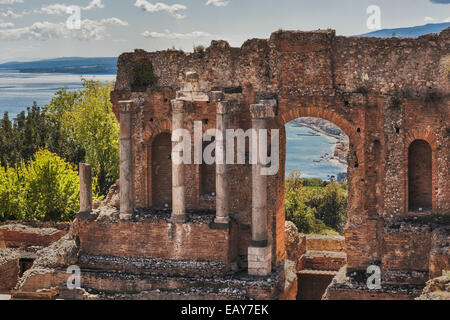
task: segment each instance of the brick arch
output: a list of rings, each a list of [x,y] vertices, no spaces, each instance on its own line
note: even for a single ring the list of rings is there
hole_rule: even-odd
[[[350,144],[354,146],[349,152],[355,152],[359,165],[365,162],[365,156],[361,133],[357,131],[357,127],[348,120],[338,113],[328,108],[314,107],[307,107],[305,108],[294,108],[286,111],[278,115],[276,119],[279,126],[283,126],[293,120],[298,118],[311,117],[320,118],[331,122],[339,127],[349,138]],[[349,156],[349,160],[355,156]]]
[[[144,130],[143,137],[144,142],[148,145],[151,145],[153,141],[159,134],[167,132],[170,133],[172,132],[172,123],[170,120],[164,119],[166,120],[159,120],[154,123],[148,124]]]
[[[437,139],[435,134],[431,127],[414,127],[416,128],[409,129],[406,136],[406,143],[407,149],[414,141],[418,140],[422,140],[427,142],[430,146],[433,151],[435,151],[437,147]]]
[[[333,123],[339,127],[345,132],[347,136],[351,137],[356,131],[353,125],[346,119],[335,111],[326,108],[310,107],[305,108],[294,108],[282,113],[277,116],[277,121],[280,125],[284,125],[297,118],[310,117],[320,118],[329,121]]]
[[[431,180],[432,212],[438,209],[437,199],[438,197],[438,192],[436,189],[436,185],[439,177],[436,168],[438,168],[436,150],[438,146],[436,134],[430,126],[425,126],[421,127],[417,126],[416,127],[409,129],[406,134],[403,155],[404,153],[404,168],[407,168],[405,175],[405,181],[404,185],[405,191],[404,212],[410,212],[410,200],[411,192],[410,187],[409,156],[410,148],[416,141],[425,141],[431,147],[431,173],[432,177]]]

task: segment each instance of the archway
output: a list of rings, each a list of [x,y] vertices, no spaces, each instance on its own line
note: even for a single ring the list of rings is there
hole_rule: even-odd
[[[410,145],[408,153],[408,189],[409,211],[417,211],[432,210],[432,150],[430,144],[423,140],[415,140]]]
[[[333,122],[317,117],[299,117],[285,124],[286,136],[286,188],[285,193],[286,219],[292,221],[305,236],[305,250],[301,253],[298,276],[299,300],[320,300],[326,289],[340,268],[346,264],[346,258],[343,234],[347,220],[349,186],[348,188],[347,181],[350,147],[350,139],[344,131]],[[300,172],[302,177],[297,176],[291,172]],[[350,157],[352,162],[354,157]]]
[[[156,207],[170,205],[172,201],[172,166],[171,155],[172,149],[171,134],[168,132],[164,132],[155,137],[152,144],[151,155],[151,165],[152,201],[152,205]]]

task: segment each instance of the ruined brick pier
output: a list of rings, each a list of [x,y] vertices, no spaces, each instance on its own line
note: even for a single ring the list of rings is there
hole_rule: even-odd
[[[139,294],[147,298],[279,298],[284,290],[285,232],[284,192],[286,148],[285,124],[299,117],[318,117],[336,123],[350,138],[348,161],[349,204],[345,240],[347,264],[329,287],[325,299],[351,298],[374,299],[415,298],[427,280],[449,270],[450,158],[450,28],[437,34],[411,39],[349,38],[335,35],[333,30],[307,32],[278,30],[268,39],[250,39],[239,48],[231,48],[226,41],[214,41],[204,52],[190,53],[172,50],[151,53],[140,50],[120,55],[117,81],[111,99],[114,111],[121,125],[121,155],[120,210],[110,202],[89,213],[80,213],[75,224],[74,235],[80,266],[86,270],[84,287],[99,292]],[[171,132],[176,129],[187,129],[193,137],[195,122],[201,122],[203,132],[209,129],[280,129],[280,169],[275,176],[261,176],[262,163],[229,165],[173,164]],[[381,266],[383,279],[382,290],[374,292],[365,288],[366,270],[371,265]]]

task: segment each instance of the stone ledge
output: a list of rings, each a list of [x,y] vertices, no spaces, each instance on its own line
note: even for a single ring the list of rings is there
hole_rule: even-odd
[[[382,288],[379,290],[369,290],[366,283],[358,280],[347,273],[347,267],[343,267],[334,278],[332,282],[326,291],[323,297],[323,300],[412,300],[421,295],[424,285],[412,285],[408,284],[402,285],[393,285],[382,283]]]
[[[110,257],[102,256],[81,255],[79,258],[79,264],[82,269],[121,272],[132,274],[140,274],[172,276],[188,276],[192,278],[222,276],[228,274],[231,269],[226,264],[219,262],[187,261],[173,260],[165,260],[138,258]]]
[[[301,256],[299,265],[301,269],[320,270],[328,270],[337,271],[341,269],[346,263],[347,255],[342,252],[322,251],[308,250]]]
[[[229,276],[206,278],[172,277],[168,276],[136,275],[119,272],[96,271],[81,269],[81,287],[90,294],[103,293],[107,292],[111,296],[135,296],[149,292],[184,292],[189,295],[185,298],[196,297],[195,293],[204,292],[221,296],[225,299],[230,299],[230,293],[238,293],[241,299],[272,300],[280,297],[284,289],[284,268],[280,267],[269,275],[264,277],[249,276],[245,271]],[[28,271],[21,284],[15,292],[16,294],[25,293],[41,292],[55,288],[59,291],[66,289],[66,282],[69,276],[64,269],[37,269]],[[107,299],[107,296],[100,297],[100,299]]]

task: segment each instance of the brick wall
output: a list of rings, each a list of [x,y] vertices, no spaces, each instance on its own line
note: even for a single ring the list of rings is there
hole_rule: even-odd
[[[345,237],[332,236],[310,235],[306,236],[306,250],[322,251],[343,252],[345,251]]]
[[[79,217],[78,222],[79,237],[81,245],[80,254],[119,257],[146,258],[169,260],[190,260],[222,262],[228,266],[235,258],[235,250],[231,248],[236,243],[233,238],[237,234],[228,230],[213,230],[207,223],[189,223],[181,225],[169,223],[164,220],[135,222],[106,222],[85,220]]]
[[[0,293],[8,292],[15,287],[18,281],[20,272],[19,259],[17,256],[13,256],[7,257],[3,255],[7,252],[0,252]]]
[[[22,225],[8,225],[0,227],[0,233],[3,238],[4,244],[8,247],[38,246],[47,246],[58,240],[65,235],[66,231],[49,228],[35,228]]]

